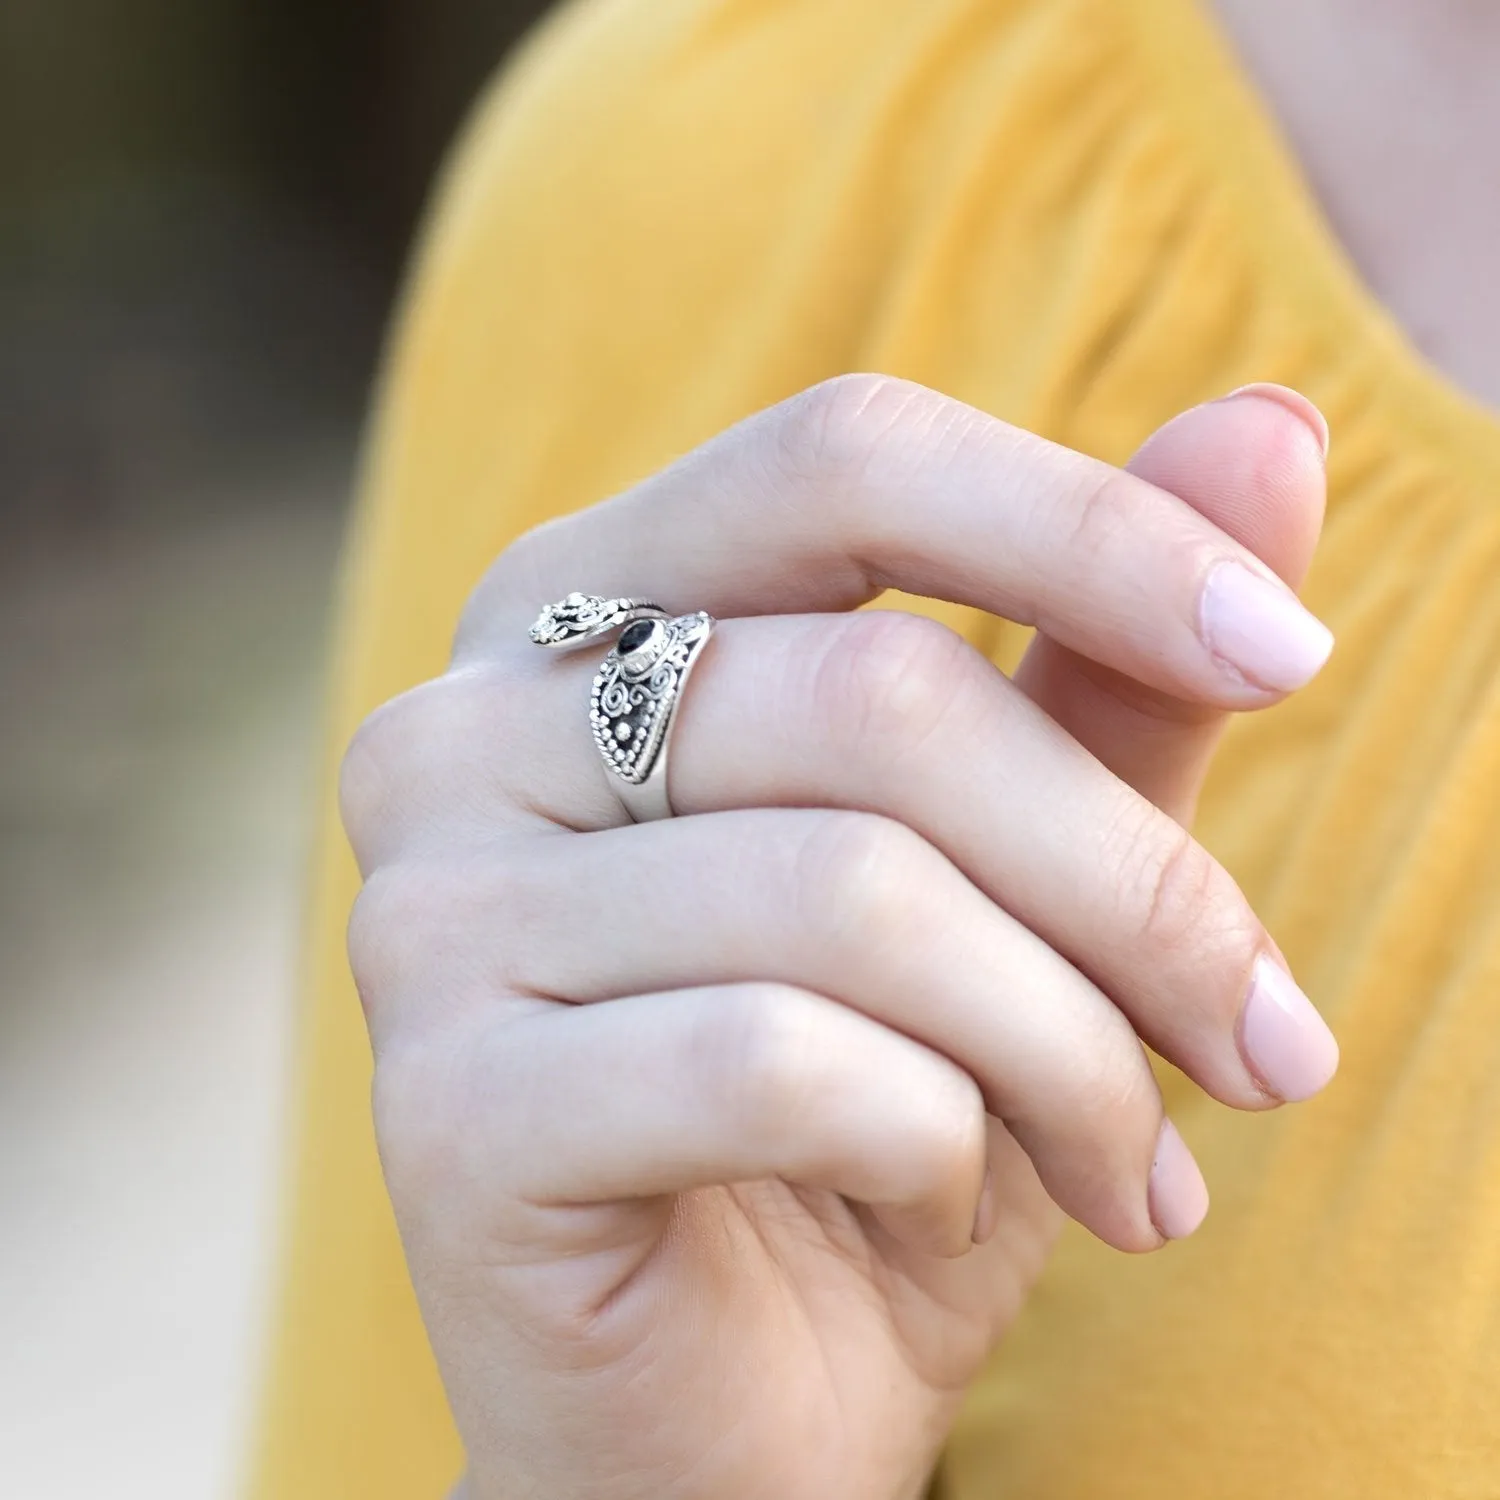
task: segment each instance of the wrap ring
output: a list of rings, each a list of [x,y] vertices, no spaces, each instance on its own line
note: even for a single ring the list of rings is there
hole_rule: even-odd
[[[623,628],[592,681],[589,722],[612,787],[636,823],[673,816],[667,792],[668,754],[676,707],[688,678],[717,623],[702,610],[674,617],[651,600],[574,594],[544,607],[528,632],[534,644],[564,650]]]

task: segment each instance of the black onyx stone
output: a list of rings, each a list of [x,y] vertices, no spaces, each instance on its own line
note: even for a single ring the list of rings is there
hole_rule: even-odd
[[[634,622],[627,626],[620,636],[617,647],[619,654],[626,655],[638,649],[650,640],[654,631],[655,621],[643,619]]]

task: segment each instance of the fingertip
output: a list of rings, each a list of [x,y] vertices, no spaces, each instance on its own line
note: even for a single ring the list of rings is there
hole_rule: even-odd
[[[1294,391],[1262,384],[1190,408],[1155,431],[1127,464],[1131,472],[1184,501],[1266,563],[1280,577],[1295,587],[1307,571],[1321,530],[1326,502],[1326,474],[1323,455],[1325,423],[1315,407]]]
[[[927,1206],[917,1207],[905,1205],[882,1204],[870,1206],[870,1212],[890,1236],[912,1251],[942,1259],[958,1259],[970,1252],[978,1242],[968,1225],[959,1225],[950,1213]]]
[[[1307,397],[1293,388],[1270,382],[1255,382],[1237,388],[1218,399],[1223,403],[1247,398],[1267,400],[1289,411],[1301,421],[1312,435],[1322,461],[1326,464],[1330,448],[1330,430],[1326,419],[1318,407]]]
[[[1148,1202],[1151,1221],[1166,1241],[1185,1238],[1200,1226],[1208,1211],[1209,1199],[1207,1187],[1197,1162],[1170,1118],[1164,1118],[1148,1182]]]
[[[1323,1090],[1336,1074],[1341,1059],[1338,1041],[1328,1024],[1285,967],[1264,955],[1256,960],[1250,989],[1238,1022],[1240,1047],[1249,1071],[1272,1093],[1286,1102],[1303,1102]]]

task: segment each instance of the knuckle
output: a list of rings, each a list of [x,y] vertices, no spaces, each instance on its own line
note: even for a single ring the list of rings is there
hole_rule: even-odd
[[[400,852],[408,836],[431,827],[434,819],[459,832],[472,824],[485,829],[516,807],[510,768],[521,757],[516,753],[495,757],[477,756],[475,746],[500,745],[513,752],[530,749],[516,740],[529,721],[510,674],[491,667],[481,670],[457,669],[411,688],[384,704],[363,721],[346,747],[338,777],[338,808],[351,845],[365,870]]]
[[[622,494],[540,521],[511,538],[493,558],[463,603],[453,635],[452,664],[490,663],[518,650],[523,657],[534,648],[516,642],[542,605],[559,594],[558,577],[569,577],[586,535],[596,524],[599,514],[621,503]]]
[[[693,1043],[692,1076],[700,1079],[709,1097],[727,1109],[740,1128],[765,1139],[768,1133],[792,1140],[820,1107],[821,1083],[828,1070],[828,1050],[820,1044],[816,1008],[808,996],[790,986],[758,983],[738,986],[708,1008]]]
[[[832,633],[813,685],[816,703],[824,706],[834,737],[863,760],[888,768],[924,747],[963,698],[968,649],[961,637],[940,623],[913,614],[884,610],[849,614]]]
[[[811,928],[817,941],[843,952],[852,944],[868,955],[874,944],[898,943],[910,926],[925,872],[930,874],[929,848],[921,838],[904,825],[874,813],[835,811],[817,817],[796,852],[794,877],[789,887],[803,926]]]
[[[453,659],[458,662],[485,653],[492,644],[497,628],[497,617],[506,614],[508,605],[535,598],[540,602],[545,592],[537,581],[540,574],[539,557],[550,537],[564,518],[552,518],[529,529],[509,542],[491,562],[463,603],[453,635]]]
[[[1107,558],[1117,549],[1122,532],[1136,524],[1138,482],[1122,470],[1107,466],[1089,465],[1076,488],[1071,506],[1064,511],[1066,531],[1061,541],[1062,550],[1069,555],[1084,560]],[[1050,514],[1056,516],[1060,512],[1049,509]]]
[[[849,373],[830,378],[793,397],[782,408],[778,431],[782,459],[792,472],[831,484],[836,492],[859,480],[900,437],[922,408],[939,398],[926,388],[895,377],[869,373]]]
[[[462,1015],[498,995],[528,991],[522,977],[530,950],[526,935],[536,920],[527,843],[500,838],[476,849],[449,849],[429,857],[396,859],[373,870],[354,900],[346,929],[349,966],[368,1019],[379,1020],[381,1040]]]
[[[363,854],[379,844],[382,830],[391,822],[433,744],[452,744],[454,737],[449,731],[455,715],[455,690],[450,678],[440,677],[406,690],[374,710],[357,728],[344,753],[339,770],[338,795],[341,818],[357,853]]]
[[[1142,1045],[1123,1017],[1114,1034],[1080,1061],[1076,1077],[1078,1093],[1078,1121],[1087,1135],[1098,1143],[1107,1159],[1135,1161],[1136,1143],[1142,1134],[1154,1134],[1160,1113],[1160,1093]]]
[[[914,1111],[904,1132],[913,1154],[913,1190],[920,1190],[923,1184],[973,1181],[987,1148],[987,1119],[982,1091],[974,1079],[956,1064],[932,1053],[932,1078],[923,1096],[921,1110]]]
[[[406,710],[400,699],[392,699],[365,718],[349,741],[340,764],[338,783],[338,804],[343,825],[358,854],[371,836],[391,798],[391,789],[407,743]]]
[[[1139,943],[1151,952],[1174,953],[1195,930],[1210,883],[1213,861],[1184,828],[1145,805],[1134,814],[1126,816],[1115,862],[1129,925]]]
[[[1129,926],[1143,949],[1167,962],[1175,970],[1194,973],[1240,973],[1260,944],[1261,926],[1232,877],[1190,833],[1175,821],[1149,807],[1126,822],[1131,825],[1118,857]]]
[[[388,864],[373,872],[356,896],[350,914],[347,932],[347,946],[351,970],[367,1015],[384,993],[401,986],[419,966],[430,926],[439,911],[436,883],[403,864]]]
[[[491,645],[496,631],[495,617],[501,608],[501,600],[510,593],[502,565],[509,562],[509,548],[491,566],[484,577],[463,602],[453,631],[451,653],[454,663],[470,660],[483,654]]]
[[[487,862],[482,870],[470,870],[471,860],[454,853],[441,859],[395,861],[375,869],[354,900],[348,926],[348,951],[351,970],[367,1011],[383,997],[421,995],[430,1002],[440,997],[453,1001],[478,988],[504,985],[504,936],[513,915],[510,867],[505,860]]]

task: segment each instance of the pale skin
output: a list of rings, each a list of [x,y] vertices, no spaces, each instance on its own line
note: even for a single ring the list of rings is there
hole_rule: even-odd
[[[1500,278],[1495,275],[1495,248],[1500,242],[1500,6],[1481,0],[1217,0],[1214,5],[1272,114],[1277,117],[1333,229],[1374,294],[1428,359],[1449,379],[1493,408],[1500,409]]]
[[[468,604],[450,671],[372,715],[345,759],[343,813],[367,882],[351,924],[351,953],[376,1052],[376,1130],[413,1277],[470,1462],[466,1498],[908,1500],[922,1491],[963,1391],[1027,1298],[1066,1214],[1122,1252],[1153,1252],[1196,1229],[1208,1206],[1203,1178],[1164,1114],[1145,1048],[1161,1052],[1226,1107],[1259,1112],[1313,1096],[1335,1072],[1338,1050],[1239,889],[1189,833],[1198,791],[1229,715],[1274,704],[1315,676],[1330,642],[1294,599],[1322,523],[1326,427],[1295,392],[1261,387],[1180,414],[1118,472],[903,382],[862,375],[831,382],[747,421],[628,493],[526,535],[501,556]],[[678,715],[668,822],[632,826],[609,788],[580,709],[599,651],[559,658],[529,644],[525,628],[541,604],[579,587],[709,610],[721,620]],[[1039,628],[1013,679],[943,629],[906,615],[849,611],[888,586],[973,604]]]

